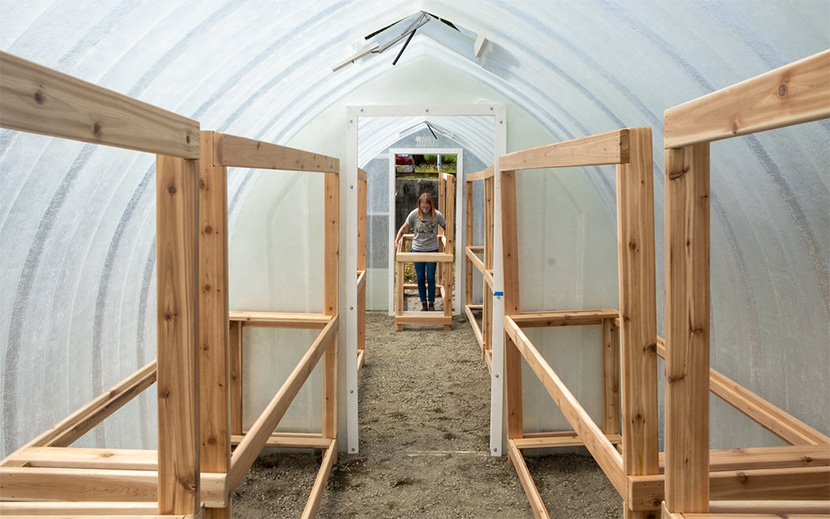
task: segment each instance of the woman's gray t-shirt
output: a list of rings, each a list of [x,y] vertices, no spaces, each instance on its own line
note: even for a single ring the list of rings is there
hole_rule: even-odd
[[[430,218],[428,214],[424,214],[424,218],[418,218],[418,209],[416,208],[407,217],[406,222],[414,233],[412,246],[412,250],[417,251],[430,251],[439,249],[437,236],[438,232],[438,225],[444,228],[446,224],[444,216],[437,210],[435,210],[435,218]]]

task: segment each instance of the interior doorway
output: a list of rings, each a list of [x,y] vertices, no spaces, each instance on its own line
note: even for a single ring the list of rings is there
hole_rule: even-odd
[[[341,189],[345,203],[345,231],[341,236],[341,254],[345,251],[345,272],[357,272],[358,214],[358,168],[382,149],[386,149],[399,139],[389,139],[390,135],[405,133],[414,126],[429,121],[431,127],[473,153],[474,157],[491,158],[487,163],[495,163],[499,157],[505,154],[507,141],[506,106],[501,104],[481,102],[467,105],[368,105],[347,107],[347,140],[346,159],[341,178]],[[343,329],[345,346],[341,351],[342,367],[339,394],[345,395],[346,419],[344,426],[339,427],[340,437],[345,439],[347,453],[357,453],[359,444],[358,401],[358,340],[357,283],[345,283],[345,300],[341,302],[341,329]],[[493,300],[493,369],[491,374],[490,409],[490,455],[500,456],[504,453],[503,434],[503,329],[499,316],[503,315],[501,258],[496,257],[494,264],[494,286],[498,291]],[[494,231],[498,247],[501,240],[501,222],[497,213],[494,223]],[[389,123],[368,127],[372,119],[388,119]],[[453,125],[442,126],[436,118],[452,119]],[[498,204],[500,192],[496,182],[495,199]],[[462,234],[455,237],[458,243],[464,243]],[[387,239],[384,246],[391,246],[391,239]],[[463,179],[458,178],[459,187],[464,185]],[[484,125],[489,131],[481,131]]]
[[[390,148],[389,153],[389,194],[390,210],[388,243],[392,243],[407,213],[415,208],[415,202],[401,208],[403,194],[399,188],[398,180],[409,177],[428,180],[434,178],[436,182],[435,193],[438,193],[437,185],[438,173],[432,174],[431,168],[421,166],[425,164],[435,165],[435,172],[454,173],[463,175],[463,150],[459,148]],[[458,210],[462,202],[462,190],[458,187],[455,191],[455,200],[452,218],[454,224],[452,232],[455,238],[453,247],[456,259],[453,269],[456,286],[453,290],[452,303],[452,315],[460,314],[460,302],[459,295],[464,293],[462,268],[464,263],[457,258],[463,258],[463,241],[459,239],[462,234],[464,224]],[[388,315],[395,315],[395,271],[390,267],[388,275]],[[395,265],[395,250],[389,247],[389,265]],[[443,206],[440,200],[434,196],[437,210]],[[412,159],[411,170],[409,160],[401,161],[398,157],[407,157]],[[450,171],[450,156],[454,161],[454,169]]]

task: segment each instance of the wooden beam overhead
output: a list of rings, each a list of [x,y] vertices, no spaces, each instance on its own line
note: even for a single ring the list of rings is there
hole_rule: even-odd
[[[176,114],[23,59],[0,50],[0,126],[10,129],[139,151],[192,159],[199,158],[199,123]]]
[[[666,110],[664,125],[666,148],[677,148],[813,121],[830,117],[830,49]]]
[[[467,174],[464,178],[465,182],[470,182],[488,179],[494,177],[494,167],[490,166],[484,170],[478,172]]]
[[[556,143],[511,153],[500,157],[499,166],[502,171],[541,168],[550,168],[629,163],[629,129],[623,129],[606,133],[578,139]]]
[[[323,155],[265,142],[227,134],[221,134],[213,159],[216,166],[237,167],[280,170],[331,173],[339,175],[340,168],[339,159]]]

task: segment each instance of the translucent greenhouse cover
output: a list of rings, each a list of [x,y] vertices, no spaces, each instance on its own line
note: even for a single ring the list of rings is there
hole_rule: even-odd
[[[495,103],[505,106],[508,152],[626,127],[649,126],[653,128],[657,267],[658,333],[663,334],[664,197],[663,116],[665,109],[829,48],[830,3],[823,1],[516,0],[328,1],[268,0],[146,1],[0,0],[0,50],[195,119],[204,130],[216,130],[347,159],[347,106],[368,105],[469,105]],[[6,455],[155,358],[155,158],[149,155],[0,129],[0,368],[2,372],[2,455]],[[824,121],[712,144],[712,366],[815,428],[830,433],[830,273],[830,125]],[[522,309],[583,308],[617,306],[614,170],[600,167],[523,173],[518,184]],[[276,173],[232,168],[229,174],[231,301],[233,310],[319,311],[322,303],[321,178],[297,172]],[[596,330],[534,330],[532,337],[595,417],[601,407]],[[252,373],[245,390],[250,412],[260,406],[311,338],[287,332],[250,332]],[[79,446],[155,447],[155,399],[152,394],[130,404],[79,442]],[[360,137],[359,163],[369,168],[374,215],[382,219],[384,170],[372,162],[390,148],[412,143],[424,130],[404,131],[422,122],[388,118]],[[713,403],[712,447],[774,444],[776,440],[721,403]],[[448,133],[446,144],[463,149],[471,167],[493,164],[493,140],[478,126],[435,122]],[[527,376],[525,382],[527,428],[541,430],[567,427],[542,388]],[[319,382],[316,374],[291,411],[286,426],[298,430],[319,428]],[[428,19],[402,52],[404,41],[388,44],[425,13]],[[369,249],[388,246],[381,222]],[[341,228],[341,268],[349,235]],[[281,358],[270,345],[288,343]],[[342,174],[342,200],[349,189]]]

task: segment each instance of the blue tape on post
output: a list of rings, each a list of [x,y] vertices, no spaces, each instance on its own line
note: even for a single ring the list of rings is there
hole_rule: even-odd
[[[494,296],[497,297],[501,297],[505,294],[502,292],[494,292]]]

